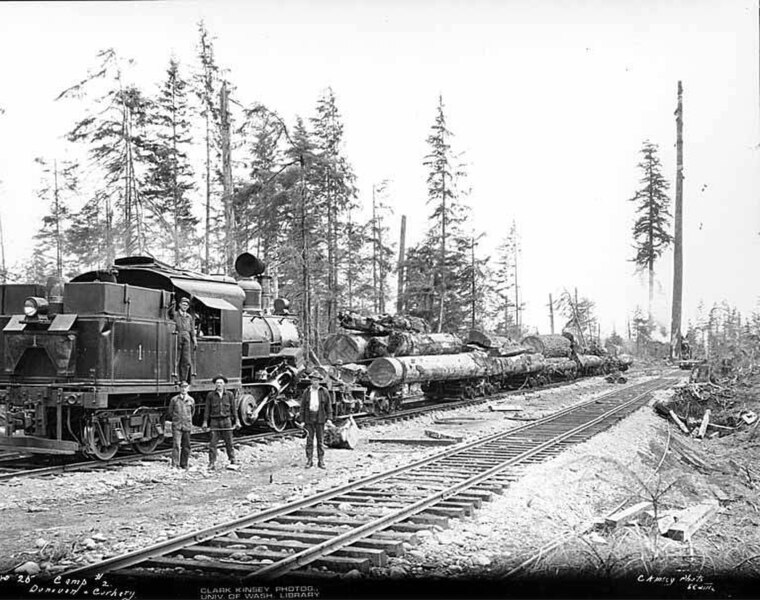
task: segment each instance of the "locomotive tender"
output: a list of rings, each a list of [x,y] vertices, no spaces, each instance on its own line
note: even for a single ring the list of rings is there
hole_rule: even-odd
[[[182,271],[148,257],[117,258],[112,269],[86,272],[65,283],[52,279],[47,289],[40,285],[6,284],[0,288],[0,403],[5,408],[5,427],[0,437],[0,448],[47,454],[70,454],[81,452],[107,461],[119,448],[130,445],[140,453],[151,453],[163,438],[163,414],[169,398],[177,392],[177,332],[172,313],[180,297],[189,297],[198,328],[192,392],[198,401],[214,388],[212,379],[221,373],[229,379],[228,389],[235,393],[241,424],[250,425],[262,416],[277,431],[285,428],[296,406],[294,385],[304,364],[298,330],[284,300],[276,299],[270,311],[269,277],[263,274],[266,265],[246,252],[235,261],[240,280]]]

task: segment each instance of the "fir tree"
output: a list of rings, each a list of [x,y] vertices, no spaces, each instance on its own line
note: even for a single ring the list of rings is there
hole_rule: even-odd
[[[394,246],[390,239],[390,234],[387,222],[390,210],[386,200],[390,183],[387,179],[372,187],[372,215],[369,225],[370,233],[372,277],[372,301],[373,313],[386,313],[387,285],[388,276],[393,272],[394,265],[393,260]]]
[[[356,191],[354,186],[355,178],[351,165],[343,154],[343,126],[333,90],[329,87],[317,101],[316,116],[312,119],[314,143],[320,160],[313,164],[318,173],[319,188],[317,192],[324,207],[326,242],[327,268],[326,292],[327,296],[326,309],[327,331],[331,333],[335,331],[337,326],[337,308],[342,296],[342,288],[339,279],[343,258],[353,251],[351,247],[354,241],[343,235],[347,227],[349,211],[356,209]],[[341,246],[341,239],[348,243]],[[346,281],[349,274],[346,270]]]
[[[42,170],[42,180],[41,187],[38,191],[38,197],[49,206],[47,214],[43,216],[41,227],[35,236],[38,243],[39,252],[52,262],[56,276],[62,277],[64,272],[64,266],[68,264],[65,235],[68,228],[71,215],[68,206],[68,199],[77,192],[78,184],[77,171],[78,165],[68,161],[63,162],[59,165],[58,160],[53,160],[52,165],[43,158],[34,159]]]
[[[670,222],[669,204],[670,200],[666,193],[669,185],[662,174],[657,145],[647,141],[643,143],[641,151],[642,158],[638,166],[642,174],[640,181],[641,187],[629,201],[637,203],[636,212],[638,216],[633,227],[634,248],[637,253],[632,260],[639,269],[648,269],[648,316],[652,319],[652,309],[654,282],[654,263],[671,243],[673,239],[668,230]]]
[[[204,252],[203,267],[206,272],[212,271],[212,257],[211,253],[212,235],[216,229],[216,212],[212,204],[212,196],[214,187],[215,173],[219,160],[219,142],[217,133],[220,125],[220,115],[217,100],[221,83],[219,69],[215,61],[213,39],[207,30],[203,21],[198,24],[199,39],[197,49],[199,68],[193,79],[194,91],[200,105],[200,114],[203,124],[205,199],[204,204],[205,219],[204,226]],[[220,258],[216,257],[216,263],[220,265]]]
[[[153,107],[151,118],[153,136],[148,155],[149,164],[144,189],[144,196],[157,220],[161,234],[160,238],[171,252],[171,259],[175,265],[192,268],[198,243],[195,230],[199,220],[193,215],[191,194],[195,190],[194,175],[188,156],[191,144],[188,84],[181,76],[178,62],[172,58],[166,72],[166,76]]]
[[[115,224],[106,218],[105,227],[115,225],[122,234],[120,247],[126,254],[141,253],[147,249],[143,203],[139,184],[144,168],[145,156],[148,151],[145,133],[151,103],[138,88],[126,82],[121,61],[112,49],[99,52],[98,57],[101,61],[97,71],[89,73],[84,80],[61,93],[58,98],[79,97],[99,81],[107,84],[105,91],[95,98],[93,108],[67,135],[68,141],[87,144],[91,160],[102,173],[102,183],[97,192],[98,196],[117,211]],[[108,230],[103,237],[107,240],[106,259],[112,262],[117,248],[117,240],[113,230]]]

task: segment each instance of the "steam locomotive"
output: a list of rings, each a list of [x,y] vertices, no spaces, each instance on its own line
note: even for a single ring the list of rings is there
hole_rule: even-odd
[[[177,392],[177,364],[178,338],[173,312],[179,297],[189,297],[198,328],[192,392],[198,399],[214,388],[212,379],[221,373],[229,379],[228,388],[236,393],[238,414],[243,425],[251,425],[259,418],[265,419],[273,429],[284,430],[297,407],[295,384],[305,364],[295,317],[289,314],[286,300],[272,298],[264,263],[247,252],[238,257],[234,266],[241,279],[211,276],[176,269],[149,257],[118,258],[111,269],[86,272],[65,283],[54,278],[46,285],[4,284],[0,288],[0,406],[4,407],[5,427],[0,438],[0,448],[47,454],[83,453],[106,461],[122,447],[131,446],[139,453],[151,453],[163,438],[163,414],[169,398]]]

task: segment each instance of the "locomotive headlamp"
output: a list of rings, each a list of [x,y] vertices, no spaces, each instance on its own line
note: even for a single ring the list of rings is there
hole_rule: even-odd
[[[24,303],[24,312],[26,317],[30,318],[47,315],[49,306],[46,299],[38,297],[28,297]]]

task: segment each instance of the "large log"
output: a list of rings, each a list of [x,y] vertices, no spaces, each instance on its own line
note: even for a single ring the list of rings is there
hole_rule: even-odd
[[[531,352],[530,348],[518,344],[506,336],[502,336],[487,332],[471,328],[465,341],[469,345],[476,345],[489,351],[489,355],[494,356],[514,356],[525,353]]]
[[[333,364],[345,364],[357,362],[365,358],[369,337],[356,334],[335,333],[330,335],[325,339],[324,346],[324,356],[328,363]]]
[[[571,359],[567,358],[551,358],[546,359],[547,371],[548,375],[553,376],[567,377],[572,376],[577,372],[577,363]]]
[[[388,338],[388,352],[395,356],[412,356],[454,354],[464,351],[464,346],[460,338],[453,334],[443,333],[422,334],[403,331],[391,332]]]
[[[471,329],[468,334],[466,341],[467,344],[474,344],[487,349],[496,348],[513,345],[513,342],[507,337],[475,329]]]
[[[409,384],[436,381],[444,381],[495,376],[508,376],[533,373],[543,370],[545,362],[541,355],[533,354],[525,354],[513,357],[491,357],[480,351],[465,353],[431,356],[389,357],[375,359],[368,368],[367,376],[371,384],[381,389],[405,383]]]
[[[575,356],[580,366],[584,371],[588,371],[594,369],[598,369],[603,366],[605,361],[604,358],[595,355],[587,354],[579,354]]]
[[[342,312],[338,314],[338,321],[341,326],[346,329],[358,331],[374,335],[386,335],[392,331],[409,331],[421,333],[427,333],[429,330],[429,325],[425,320],[419,317],[400,315],[390,315],[384,314],[367,316],[352,312]]]
[[[402,315],[379,315],[376,319],[379,324],[390,330],[404,330],[422,333],[428,333],[430,328],[428,322],[419,317]]]
[[[363,316],[353,312],[342,312],[338,314],[338,321],[341,326],[346,329],[353,330],[375,335],[386,335],[390,332],[387,328],[377,323],[373,317]]]
[[[548,358],[563,358],[571,356],[572,345],[569,339],[562,335],[554,334],[540,335],[528,336],[522,339],[521,345],[529,347],[532,352],[541,354]]]

